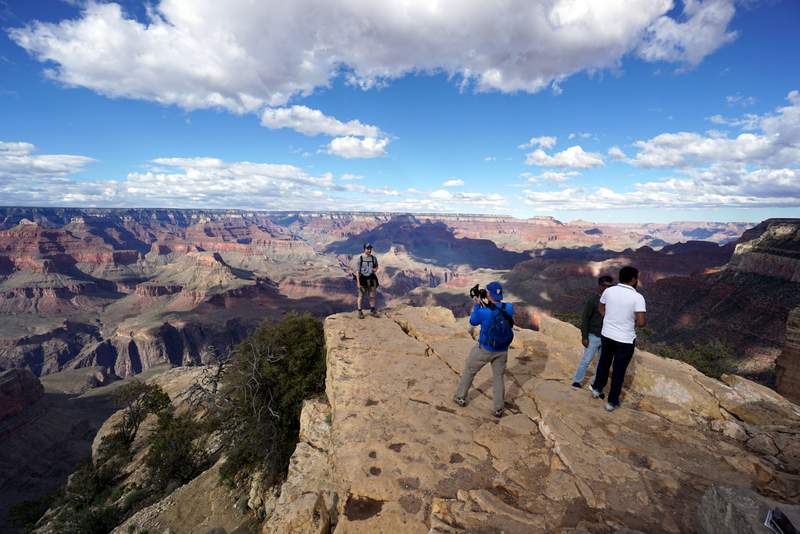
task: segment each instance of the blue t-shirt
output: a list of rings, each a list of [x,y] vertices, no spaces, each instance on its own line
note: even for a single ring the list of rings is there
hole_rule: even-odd
[[[470,317],[470,324],[474,326],[480,325],[481,329],[479,339],[479,343],[482,348],[490,352],[505,352],[507,349],[498,350],[491,347],[486,341],[486,336],[485,332],[488,330],[492,315],[500,313],[500,306],[504,304],[504,310],[509,316],[513,317],[513,303],[495,303],[496,308],[493,309],[475,304]]]

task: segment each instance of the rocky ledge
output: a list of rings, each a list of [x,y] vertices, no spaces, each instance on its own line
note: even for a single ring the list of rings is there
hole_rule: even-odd
[[[488,367],[478,375],[466,409],[454,405],[451,398],[468,350],[474,344],[465,319],[457,320],[445,308],[402,308],[359,322],[352,313],[329,316],[325,324],[328,359],[327,399],[307,402],[303,409],[301,439],[277,501],[269,510],[263,532],[539,532],[601,533],[614,532],[720,532],[746,527],[720,524],[741,516],[740,510],[761,510],[765,504],[778,502],[793,514],[800,499],[800,408],[769,389],[735,376],[723,376],[723,382],[708,378],[686,364],[638,351],[629,373],[622,408],[610,414],[585,390],[571,388],[570,377],[580,352],[578,329],[542,315],[537,331],[519,329],[509,355],[507,378],[507,415],[498,421],[490,416],[490,376]],[[728,502],[742,493],[745,504]]]

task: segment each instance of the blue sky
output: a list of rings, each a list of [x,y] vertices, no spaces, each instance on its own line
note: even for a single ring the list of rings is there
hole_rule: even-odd
[[[291,4],[173,0],[137,2],[0,1],[0,205],[142,206],[280,209],[343,209],[493,213],[519,216],[553,215],[562,220],[626,221],[717,220],[756,221],[772,216],[800,216],[800,21],[800,3],[794,1],[644,0],[596,2],[576,0],[511,1],[501,5],[478,1],[388,2],[299,0]]]

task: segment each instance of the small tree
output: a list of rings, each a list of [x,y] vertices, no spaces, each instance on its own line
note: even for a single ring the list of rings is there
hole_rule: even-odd
[[[150,481],[154,488],[159,490],[165,488],[173,481],[182,484],[189,482],[202,470],[206,463],[206,459],[202,450],[195,444],[195,440],[199,435],[199,428],[189,415],[175,416],[172,411],[166,410],[160,415],[156,429],[150,439],[148,452],[145,458],[145,463],[151,472]]]
[[[245,468],[260,468],[266,473],[267,483],[273,483],[284,475],[297,442],[299,431],[299,417],[303,400],[323,392],[325,376],[324,336],[321,321],[309,315],[288,314],[279,321],[265,324],[237,347],[232,361],[223,378],[223,395],[225,399],[218,421],[227,447],[228,459],[220,472],[229,481]]]
[[[133,442],[141,424],[149,414],[157,414],[170,407],[171,403],[169,397],[158,384],[149,384],[134,380],[119,388],[114,395],[115,402],[124,407],[122,419],[117,426],[117,430],[120,434],[123,441],[129,444]]]

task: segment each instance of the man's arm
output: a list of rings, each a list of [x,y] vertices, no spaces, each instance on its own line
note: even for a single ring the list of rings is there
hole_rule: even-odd
[[[646,305],[645,300],[643,296],[639,294],[636,303],[634,311],[635,311],[635,323],[637,327],[645,327],[647,323],[646,316]]]
[[[580,326],[582,340],[588,340],[588,333],[591,317],[594,312],[594,298],[589,298],[585,303],[581,318],[581,328]]]
[[[469,321],[472,326],[476,326],[480,325],[482,321],[485,308],[481,307],[479,303],[479,299],[477,297],[473,299],[474,303],[472,312]]]
[[[376,258],[373,254],[373,262],[372,266],[373,268],[373,272],[377,272],[378,268],[378,263],[377,256]]]
[[[606,305],[604,303],[600,303],[598,306],[598,312],[599,312],[601,316],[605,316],[606,309]]]

